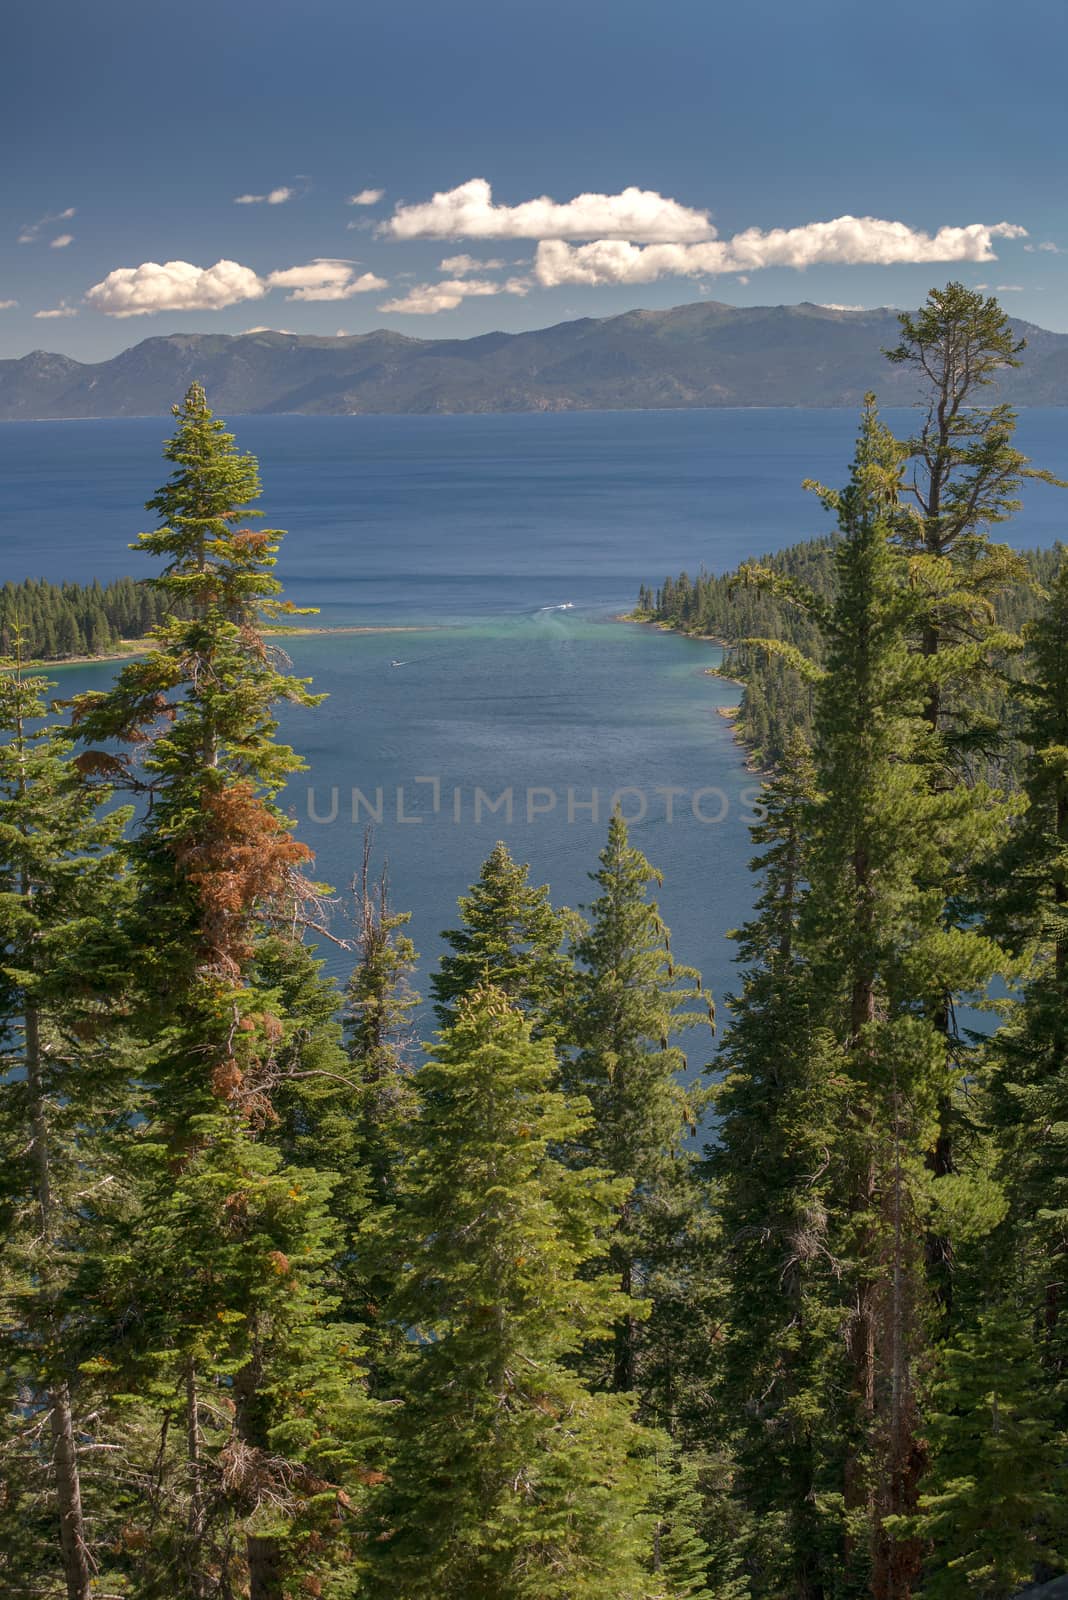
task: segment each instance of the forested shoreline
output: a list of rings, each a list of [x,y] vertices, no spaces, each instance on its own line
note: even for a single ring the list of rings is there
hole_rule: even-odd
[[[913,440],[896,440],[868,396],[844,488],[814,487],[838,531],[821,548],[746,567],[734,587],[753,599],[746,650],[786,662],[810,698],[783,729],[753,834],[753,914],[738,932],[735,992],[713,1000],[656,909],[659,875],[613,816],[584,907],[560,908],[499,843],[460,902],[429,986],[439,1031],[422,1049],[413,1036],[415,952],[369,838],[345,916],[281,804],[302,757],[277,739],[277,707],[320,703],[269,636],[295,614],[275,573],[283,534],[256,525],[259,474],[193,383],[176,413],[152,529],[138,537],[160,614],[147,654],[58,709],[14,622],[0,679],[1,1007],[5,1072],[0,1077],[0,1590],[50,1600],[1001,1600],[1068,1569],[1068,632],[1068,565],[1046,556],[1039,572],[991,536],[1036,468],[1015,447],[1012,409],[986,403],[985,384],[1022,355],[998,303],[952,283],[902,322],[892,360],[924,374],[931,397]],[[351,952],[347,982],[328,981],[318,949],[331,939]],[[804,617],[804,632],[775,634],[760,595]],[[698,627],[721,605],[720,580],[706,580]],[[967,1026],[974,1005],[992,1008],[987,1032]]]
[[[744,690],[733,726],[758,769],[774,768],[784,759],[792,733],[812,737],[815,701],[811,686],[792,661],[790,651],[798,650],[806,661],[822,662],[820,634],[807,609],[790,603],[790,587],[798,583],[827,602],[833,593],[835,537],[824,535],[754,559],[729,573],[717,575],[701,570],[667,577],[658,589],[641,586],[635,608],[625,620],[651,623],[688,635],[713,640],[724,647],[722,664],[711,672],[741,684]],[[1041,613],[1044,594],[1060,568],[1061,549],[1026,549],[1020,552],[1025,575],[992,596],[993,614],[1012,642]],[[1001,732],[996,751],[998,776],[1009,778],[1021,755],[1010,735],[1018,720],[1018,707],[1008,687],[1018,675],[1018,654],[1011,641],[996,657],[998,673],[985,683],[972,685],[971,713],[983,716]],[[753,570],[776,575],[778,586],[751,581]]]
[[[0,657],[12,656],[16,631],[20,634],[22,654],[25,660],[56,661],[101,656],[117,651],[123,644],[144,640],[166,615],[166,602],[149,584],[124,577],[102,586],[96,579],[89,585],[67,582],[56,585],[43,578],[4,584],[0,591]]]

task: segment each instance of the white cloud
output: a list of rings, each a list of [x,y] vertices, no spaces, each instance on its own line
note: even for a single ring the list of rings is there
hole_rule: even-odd
[[[1065,253],[1060,246],[1051,241],[1043,241],[1036,245],[1028,243],[1023,247],[1026,252],[1031,253],[1038,251],[1053,254],[1060,254]]]
[[[73,242],[74,235],[67,233],[58,236],[51,241],[50,247],[54,249],[60,249],[65,248]]]
[[[307,264],[272,272],[268,276],[267,281],[271,287],[303,288],[348,282],[352,275],[354,263],[345,259],[333,258],[317,258]]]
[[[405,296],[382,304],[379,308],[384,313],[428,315],[456,309],[465,298],[490,296],[502,293],[524,296],[529,292],[530,280],[522,278],[514,278],[501,283],[471,278],[460,278],[414,285]]]
[[[18,244],[31,244],[37,241],[42,230],[52,224],[71,220],[76,214],[76,207],[67,207],[59,212],[47,214],[34,223],[24,226],[18,235],[17,240]]]
[[[820,309],[827,309],[840,312],[860,312],[867,309],[865,306],[857,304],[827,303],[817,303]]]
[[[137,267],[116,268],[86,292],[85,300],[91,308],[118,318],[123,318],[166,311],[219,310],[241,301],[262,298],[268,286],[252,269],[230,260],[222,259],[209,268],[202,268],[185,261],[146,262]]]
[[[397,205],[392,217],[381,225],[380,232],[395,239],[442,238],[627,239],[643,241],[694,241],[714,238],[716,232],[705,211],[695,210],[656,192],[630,187],[617,194],[584,193],[562,204],[545,195],[515,206],[493,205],[490,182],[476,177],[450,190],[435,193],[429,202]]]
[[[40,310],[34,313],[35,319],[44,320],[73,317],[78,315],[78,310],[62,301],[58,307]]]
[[[288,335],[294,335],[295,330],[291,330],[282,328],[275,328],[264,325],[259,325],[243,330],[244,335],[252,335],[270,332]]]
[[[388,281],[368,271],[356,278],[353,262],[335,258],[319,258],[307,264],[270,273],[266,281],[269,287],[284,287],[292,291],[286,298],[291,301],[336,301],[348,299],[357,294],[381,290],[388,287]]]
[[[279,186],[264,194],[245,193],[234,198],[234,203],[242,205],[257,204],[279,205],[287,202],[295,196],[296,192],[292,187]]]
[[[999,293],[1018,292],[1023,292],[1023,286],[1018,284],[1007,284],[997,284],[995,292]]]
[[[384,198],[385,190],[380,188],[366,188],[350,196],[347,203],[356,206],[374,206]]]
[[[0,301],[0,310],[16,308],[19,302],[15,299],[5,299]]]
[[[991,244],[994,238],[1024,238],[1027,230],[1010,223],[943,226],[933,236],[896,221],[847,215],[830,221],[765,232],[754,227],[725,240],[639,245],[623,240],[601,239],[574,248],[559,238],[541,240],[536,251],[535,276],[543,288],[569,284],[592,285],[650,283],[666,276],[693,276],[755,270],[775,266],[799,269],[819,263],[884,265],[952,261],[988,261],[997,259]]]
[[[481,261],[467,254],[461,254],[441,260],[438,270],[455,278],[478,272],[504,269],[509,264],[500,258]]]

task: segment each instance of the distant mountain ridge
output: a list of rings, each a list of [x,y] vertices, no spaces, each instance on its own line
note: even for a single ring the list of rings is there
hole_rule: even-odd
[[[704,301],[665,310],[639,310],[604,319],[583,319],[519,334],[493,333],[460,340],[411,338],[385,330],[343,338],[264,332],[238,335],[182,334],[149,338],[104,362],[89,364],[39,350],[19,359],[0,360],[0,421],[164,415],[195,378],[203,382],[213,406],[225,413],[415,414],[759,406],[823,407],[856,405],[870,387],[884,404],[913,402],[917,385],[911,372],[888,364],[881,351],[898,340],[897,316],[890,308],[853,312],[810,304],[746,308]],[[1068,405],[1068,336],[1015,320],[1012,327],[1029,341],[1022,369],[1005,373],[1001,396],[1019,405]]]

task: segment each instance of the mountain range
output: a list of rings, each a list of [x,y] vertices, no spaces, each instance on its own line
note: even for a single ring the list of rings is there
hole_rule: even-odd
[[[666,310],[636,310],[609,318],[569,321],[541,330],[511,334],[499,332],[463,339],[419,339],[384,330],[342,338],[261,331],[237,335],[177,334],[146,339],[106,361],[88,364],[45,351],[0,361],[0,420],[164,415],[195,378],[204,383],[213,407],[225,413],[462,413],[743,406],[852,407],[873,387],[883,404],[911,404],[918,388],[913,373],[887,363],[881,352],[899,339],[894,309],[857,310],[808,305],[743,308],[703,301]],[[1000,396],[1019,405],[1068,405],[1068,336],[1015,320],[1012,327],[1028,341],[1022,368],[1005,372]]]

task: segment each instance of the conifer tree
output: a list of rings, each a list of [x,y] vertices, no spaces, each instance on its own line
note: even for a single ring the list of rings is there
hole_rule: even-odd
[[[911,650],[917,619],[928,605],[923,583],[908,584],[893,536],[902,455],[868,401],[850,487],[831,500],[844,536],[836,552],[838,591],[828,626],[827,672],[817,699],[817,780],[821,792],[804,926],[817,982],[834,1003],[836,1044],[847,1103],[839,1147],[845,1208],[840,1245],[849,1318],[848,1347],[856,1410],[844,1485],[847,1520],[862,1512],[869,1531],[874,1595],[907,1597],[919,1569],[919,1545],[886,1532],[892,1518],[914,1510],[926,1459],[919,1409],[920,1359],[924,1348],[926,1275],[918,1239],[942,1233],[936,1219],[943,1200],[968,1205],[967,1173],[940,1190],[927,1177],[946,1106],[952,1106],[963,1082],[962,1063],[948,1050],[939,1014],[943,996],[980,993],[1003,965],[999,950],[967,921],[947,913],[947,888],[973,853],[989,847],[999,812],[986,790],[931,791],[928,775],[938,756],[926,711],[932,686],[955,668],[947,651],[931,657]],[[981,1175],[975,1201],[983,1201]]]
[[[413,943],[401,930],[410,922],[410,913],[396,912],[390,908],[387,871],[373,885],[370,878],[370,837],[366,839],[357,903],[357,963],[346,990],[345,1033],[347,1053],[359,1073],[362,1086],[358,1116],[358,1165],[368,1176],[374,1205],[383,1206],[392,1203],[402,1133],[414,1109],[414,1095],[407,1053],[412,1045],[412,1013],[420,1001],[410,982],[417,958]]]
[[[59,1570],[68,1600],[87,1600],[98,1565],[96,1548],[102,1529],[92,1529],[82,1480],[89,1404],[80,1365],[90,1353],[76,1290],[89,1258],[106,1246],[99,1223],[109,1189],[123,1182],[119,1152],[111,1135],[131,1109],[122,1074],[129,1060],[122,1046],[110,932],[124,893],[118,849],[128,811],[100,812],[105,795],[92,793],[70,760],[71,742],[65,731],[45,721],[47,680],[26,676],[18,659],[0,674],[0,1035],[3,1053],[0,1081],[1,1200],[4,1228],[0,1254],[0,1317],[5,1399],[9,1402],[0,1499],[0,1574],[6,1569],[12,1591]],[[55,1564],[31,1539],[38,1517],[26,1514],[43,1487],[50,1510],[40,1530],[60,1557]],[[22,649],[17,624],[12,643]]]
[[[166,563],[151,585],[169,604],[149,657],[125,667],[112,691],[79,697],[74,714],[82,738],[130,744],[140,763],[96,749],[83,758],[97,770],[123,773],[150,792],[152,802],[132,848],[140,885],[133,916],[142,1024],[155,1038],[144,1149],[146,1221],[130,1261],[146,1293],[135,1356],[181,1409],[188,1489],[184,1536],[174,1560],[191,1595],[201,1597],[222,1571],[231,1586],[245,1579],[252,1600],[282,1600],[297,1509],[312,1493],[319,1458],[331,1454],[330,1395],[354,1392],[352,1332],[330,1325],[329,1265],[338,1244],[325,1175],[291,1162],[267,1133],[276,1124],[275,1094],[302,1023],[281,1013],[281,993],[258,982],[257,957],[265,938],[287,936],[312,891],[302,875],[310,856],[273,800],[300,758],[274,738],[276,702],[316,703],[305,684],[282,671],[263,635],[263,623],[289,610],[272,571],[281,534],[247,527],[260,486],[255,458],[240,454],[195,383],[176,412],[177,429],[164,451],[176,470],[149,504],[162,525],[140,536],[137,547]],[[174,1261],[168,1296],[150,1262]],[[220,1426],[219,1388],[231,1397]]]
[[[446,1026],[454,1019],[456,1002],[482,984],[495,986],[546,1031],[558,1025],[570,989],[571,965],[563,947],[578,925],[572,912],[552,908],[547,887],[530,884],[528,865],[515,863],[503,841],[497,843],[484,863],[480,876],[467,895],[460,897],[461,927],[442,934],[452,953],[443,957],[430,985],[438,1019]]]
[[[760,853],[750,865],[762,880],[753,918],[735,935],[744,977],[716,1065],[724,1071],[713,1097],[718,1124],[707,1162],[720,1212],[729,1306],[715,1424],[731,1445],[739,1496],[749,1512],[740,1543],[756,1594],[810,1600],[833,1593],[833,1575],[843,1562],[842,1524],[834,1507],[844,1469],[844,1448],[835,1438],[846,1419],[839,1399],[847,1385],[843,1356],[834,1233],[835,1174],[830,1160],[843,1114],[843,1095],[831,1062],[828,1021],[812,984],[799,933],[813,832],[816,779],[809,747],[795,735],[777,772],[760,793],[763,816],[750,830]]]
[[[902,493],[912,502],[912,515],[899,519],[904,546],[949,565],[956,581],[939,595],[933,592],[923,617],[919,645],[926,656],[951,647],[957,650],[957,673],[932,682],[925,712],[932,725],[950,734],[974,737],[976,730],[955,726],[956,706],[946,703],[946,688],[957,687],[967,672],[990,667],[990,646],[999,643],[989,610],[991,599],[1013,581],[1027,580],[1022,558],[990,540],[990,529],[1007,520],[1019,506],[1018,491],[1026,480],[1058,481],[1050,473],[1034,468],[1014,443],[1017,416],[1007,403],[982,404],[1001,371],[1018,366],[1026,341],[1015,336],[1008,318],[996,299],[953,282],[931,292],[918,314],[900,314],[901,341],[885,354],[891,362],[917,372],[925,408],[920,432],[906,446],[915,468]]]
[[[1027,808],[985,884],[990,928],[1003,938],[1019,963],[1019,986],[1007,1019],[994,1039],[988,1089],[991,1122],[1009,1207],[1006,1227],[1013,1281],[1021,1285],[1039,1334],[1049,1414],[1068,1426],[1068,1401],[1063,1388],[1068,1369],[1068,1321],[1064,1309],[1065,1266],[1068,1261],[1068,828],[1068,561],[1063,561],[1041,618],[1028,630],[1027,672],[1016,691],[1025,708],[1024,736],[1029,748],[1022,781]]]
[[[1030,479],[1065,486],[1048,472],[1034,468],[1014,443],[1017,416],[1009,404],[983,404],[1000,371],[1017,366],[1026,341],[1016,337],[999,302],[953,281],[941,290],[933,289],[918,315],[901,314],[901,343],[885,353],[892,362],[917,372],[926,402],[922,429],[906,446],[915,468],[904,492],[914,504],[897,520],[903,549],[919,558],[911,576],[926,593],[926,603],[917,623],[916,645],[927,658],[942,657],[939,669],[930,675],[924,711],[929,724],[942,736],[932,749],[931,784],[936,789],[973,778],[973,756],[996,765],[1005,744],[1004,729],[964,704],[1018,646],[1020,641],[997,624],[993,604],[1013,583],[1027,582],[1026,564],[1018,554],[992,541],[989,532],[1019,508],[1019,487]],[[952,1319],[954,1241],[936,1233],[927,1240],[928,1269],[945,1321]],[[967,1133],[958,1123],[960,1108],[943,1099],[931,1165],[936,1176],[952,1175],[957,1167],[956,1145]],[[932,997],[932,1016],[946,1039],[947,1055],[961,1053],[949,993]],[[963,863],[948,859],[945,892],[950,897]]]
[[[881,425],[869,396],[850,484],[841,494],[819,491],[838,516],[842,536],[835,549],[836,594],[829,604],[795,584],[779,586],[807,608],[823,634],[825,663],[816,701],[816,804],[808,809],[807,888],[796,938],[825,1077],[838,1090],[840,1112],[821,1170],[832,1198],[824,1247],[833,1265],[852,1394],[841,1421],[816,1442],[825,1455],[843,1448],[841,1506],[845,1571],[851,1584],[871,1583],[875,1596],[905,1600],[921,1567],[919,1542],[899,1537],[900,1519],[914,1513],[926,1460],[919,1411],[919,1382],[927,1319],[925,1264],[918,1240],[945,1236],[944,1217],[988,1206],[983,1172],[952,1172],[934,1159],[947,1111],[956,1105],[968,1061],[943,1025],[949,996],[981,992],[1004,961],[959,904],[963,874],[995,841],[1005,814],[988,789],[948,790],[930,781],[943,759],[939,735],[927,715],[931,693],[960,666],[952,650],[921,653],[913,647],[935,594],[952,581],[937,557],[907,555],[900,546],[899,494],[903,450]]]
[[[590,925],[574,945],[579,968],[567,1039],[574,1048],[564,1069],[567,1088],[589,1099],[594,1119],[575,1156],[628,1182],[613,1234],[610,1260],[622,1293],[652,1298],[653,1317],[642,1325],[629,1316],[615,1326],[612,1350],[598,1381],[613,1390],[640,1392],[644,1414],[671,1428],[678,1399],[675,1373],[682,1351],[681,1336],[694,1311],[695,1268],[707,1243],[693,1152],[686,1142],[694,1134],[706,1097],[698,1085],[683,1083],[687,1057],[671,1038],[715,1017],[697,970],[674,961],[668,931],[648,890],[662,878],[630,841],[625,820],[614,814],[597,872],[589,874],[601,893],[588,909]]]
[[[1008,1600],[1029,1584],[1038,1569],[1062,1571],[1068,1554],[1066,1436],[1038,1397],[1046,1387],[1028,1320],[1001,1285],[987,1287],[1003,1293],[954,1338],[941,1355],[938,1377],[931,1386],[926,1429],[933,1460],[916,1517],[901,1530],[905,1537],[918,1537],[932,1553],[921,1589],[925,1600],[956,1600],[971,1594],[986,1600]]]
[[[394,1227],[404,1272],[389,1313],[413,1335],[395,1427],[394,1454],[369,1547],[374,1593],[411,1600],[550,1600],[625,1600],[680,1593],[643,1566],[655,1479],[641,1455],[646,1436],[632,1421],[629,1397],[590,1394],[573,1371],[571,1359],[582,1341],[604,1335],[624,1307],[610,1276],[585,1270],[600,1257],[626,1184],[593,1169],[574,1171],[552,1153],[584,1134],[589,1113],[552,1087],[557,1071],[551,1041],[531,1039],[530,1027],[499,991],[482,989],[465,1004],[414,1081],[419,1101]]]

